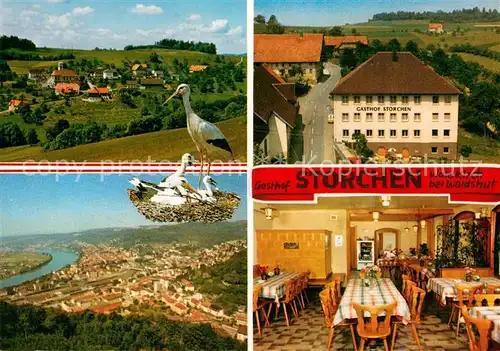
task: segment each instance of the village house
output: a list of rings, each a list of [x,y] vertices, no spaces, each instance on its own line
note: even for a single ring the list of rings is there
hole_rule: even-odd
[[[161,70],[153,70],[152,72],[152,76],[158,79],[163,79],[164,77],[164,72]]]
[[[187,307],[183,304],[179,302],[171,306],[170,307],[172,311],[180,315],[183,315],[187,313]]]
[[[359,35],[360,36],[325,36],[325,46],[333,51],[334,55],[337,56],[345,49],[348,48],[352,49],[356,48],[358,42],[365,45],[368,45],[368,37]]]
[[[148,68],[147,64],[134,64],[131,69],[133,76],[137,78],[145,76],[147,72],[147,68]]]
[[[283,77],[288,77],[292,75],[292,68],[295,67],[301,70],[303,75],[306,80],[315,84],[322,71],[321,57],[323,45],[323,34],[283,34],[279,35],[271,34],[256,34],[254,37],[254,60],[255,64],[266,64],[270,65],[273,71]]]
[[[28,79],[32,80],[36,80],[44,77],[45,72],[43,68],[32,68],[31,70],[30,68],[28,75]]]
[[[187,280],[183,279],[182,282],[183,286],[184,284],[184,289],[187,291],[194,291],[194,287],[192,283]]]
[[[11,100],[9,103],[8,111],[11,112],[13,112],[18,108],[23,105],[27,105],[29,104],[28,100],[21,100],[13,99],[15,100]]]
[[[120,79],[121,76],[120,75],[116,69],[105,69],[102,74],[103,74],[103,79],[113,80],[116,79]]]
[[[117,309],[121,306],[121,302],[117,302],[111,304],[102,306],[95,308],[92,310],[94,313],[103,314],[109,314],[113,311]]]
[[[78,75],[76,71],[72,70],[64,69],[64,65],[61,61],[58,64],[58,69],[53,71],[51,76],[55,84],[63,82],[61,83],[73,82],[78,81]]]
[[[87,93],[88,95],[88,99],[86,100],[93,102],[99,102],[105,100],[109,100],[110,96],[110,92],[108,88],[104,88],[94,87],[95,88],[88,89]]]
[[[103,77],[103,71],[105,70],[104,67],[97,67],[89,70],[89,77],[93,78],[97,78],[98,79]]]
[[[57,96],[58,95],[75,95],[79,94],[80,90],[80,88],[79,84],[73,83],[57,83],[54,90]]]
[[[163,87],[163,81],[162,79],[148,78],[144,78],[146,79],[141,79],[140,82],[141,85],[147,88],[158,87]]]
[[[124,87],[130,89],[136,89],[141,88],[141,86],[138,81],[134,80],[127,80]]]
[[[203,72],[210,66],[206,65],[190,65],[189,68],[189,73],[199,72]]]
[[[428,32],[434,33],[438,33],[439,34],[444,32],[443,24],[439,23],[430,23],[428,26]]]
[[[296,103],[295,90],[295,85],[292,83],[287,83],[268,66],[262,65],[255,67],[254,73],[254,141],[263,152],[265,156],[272,157],[282,155],[288,158],[291,134],[295,126],[298,107]]]
[[[236,339],[241,342],[245,342],[246,341],[248,337],[247,332],[248,334],[247,328],[246,326],[240,325],[237,330]]]

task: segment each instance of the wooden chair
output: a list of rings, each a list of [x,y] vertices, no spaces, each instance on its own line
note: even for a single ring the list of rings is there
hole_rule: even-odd
[[[491,294],[496,294],[500,293],[500,283],[496,284],[497,283],[486,283],[485,286],[486,293]]]
[[[475,294],[474,297],[473,306],[491,306],[489,307],[496,306],[500,306],[500,294]]]
[[[422,351],[421,345],[416,326],[418,324],[420,324],[421,313],[425,298],[426,294],[426,291],[420,288],[416,287],[412,287],[411,300],[409,304],[411,314],[411,318],[408,324],[411,328],[413,337],[418,347],[418,351]],[[391,347],[391,351],[394,350],[397,331],[398,325],[404,325],[403,319],[399,317],[396,317],[393,322],[394,328]]]
[[[452,306],[452,312],[449,319],[448,325],[451,327],[452,322],[455,314],[457,315],[457,321],[456,336],[458,336],[460,329],[461,320],[462,312],[462,307],[465,306],[464,301],[466,301],[467,307],[473,307],[473,302],[474,296],[478,290],[482,290],[484,284],[480,283],[472,285],[460,284],[456,284],[457,297]],[[464,294],[466,290],[467,294]]]
[[[288,315],[287,306],[289,306],[294,316],[297,318],[298,314],[296,308],[296,304],[294,307],[296,287],[297,278],[293,278],[295,279],[285,281],[285,294],[283,298],[276,304],[276,313],[275,318],[277,319],[279,314],[280,306],[283,306],[287,326],[289,326],[289,319]]]
[[[325,285],[325,289],[327,287],[331,289],[332,293],[332,297],[337,305],[339,304],[342,296],[341,287],[342,283],[342,279],[341,277],[337,277],[332,281]]]
[[[333,342],[334,336],[335,327],[349,326],[351,333],[354,350],[357,351],[357,347],[354,329],[354,321],[343,321],[335,326],[334,321],[335,315],[338,309],[338,305],[334,301],[332,297],[333,293],[330,287],[326,287],[325,289],[321,291],[319,295],[321,304],[323,309],[325,320],[325,325],[330,329],[328,338],[327,347],[328,351],[332,346],[334,351],[335,350]]]
[[[406,291],[408,286],[407,283],[408,279],[409,281],[409,276],[405,274],[403,274],[401,275],[402,279],[402,287],[401,292],[404,298],[405,297],[406,299]]]
[[[391,332],[391,318],[397,305],[397,301],[391,304],[374,306],[366,305],[362,305],[358,303],[353,303],[353,307],[356,311],[358,318],[357,332],[361,339],[359,350],[363,351],[366,341],[372,339],[382,339],[384,344],[384,351],[390,351],[387,342],[387,338]],[[365,323],[364,312],[368,312],[370,316]],[[381,321],[379,321],[379,317],[385,312],[385,318]]]
[[[427,291],[427,284],[429,279],[427,275],[425,274],[420,270],[418,271],[416,271],[416,278],[415,282],[419,288],[423,289],[423,290]]]
[[[404,296],[406,301],[409,303],[411,302],[412,298],[412,292],[415,287],[417,287],[416,283],[412,282],[413,281],[408,280],[406,284],[407,284],[406,293]]]
[[[263,314],[266,322],[265,325],[269,325],[268,314],[264,309],[266,305],[270,304],[270,301],[267,301],[259,299],[260,294],[262,289],[262,286],[258,285],[253,288],[253,312],[255,313],[258,332],[258,336],[262,336],[261,330],[260,319],[259,311],[263,310]]]
[[[471,317],[466,306],[462,306],[461,311],[465,321],[466,329],[469,342],[469,351],[488,351],[489,347],[490,331],[492,327],[492,323],[490,320]],[[476,337],[472,328],[472,324],[476,327],[479,333],[479,340],[476,340]]]

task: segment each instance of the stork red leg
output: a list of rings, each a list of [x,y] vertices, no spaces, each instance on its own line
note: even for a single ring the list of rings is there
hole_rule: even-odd
[[[211,163],[210,155],[208,154],[207,153],[208,167],[207,175],[210,175],[210,171]]]
[[[200,160],[201,164],[200,169],[198,181],[198,189],[200,189],[201,183],[201,179],[203,172],[203,153],[200,149]]]

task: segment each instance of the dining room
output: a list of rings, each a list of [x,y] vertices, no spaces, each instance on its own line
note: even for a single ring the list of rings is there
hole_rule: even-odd
[[[259,350],[325,350],[464,350],[474,343],[490,345],[476,350],[496,349],[500,343],[500,289],[498,253],[500,208],[486,205],[449,203],[448,197],[410,196],[355,196],[319,198],[316,204],[281,204],[254,202],[254,349]]]

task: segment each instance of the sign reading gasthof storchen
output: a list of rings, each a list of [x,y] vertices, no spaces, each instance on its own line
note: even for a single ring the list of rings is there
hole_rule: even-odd
[[[500,203],[500,183],[497,179],[497,175],[500,170],[500,166],[458,166],[443,165],[426,167],[422,166],[391,166],[382,168],[370,166],[356,165],[357,166],[302,167],[298,166],[286,167],[262,166],[253,169],[253,199],[268,202],[307,202],[314,203],[318,196],[358,194],[377,195],[386,194],[449,195],[451,201],[464,202]]]

